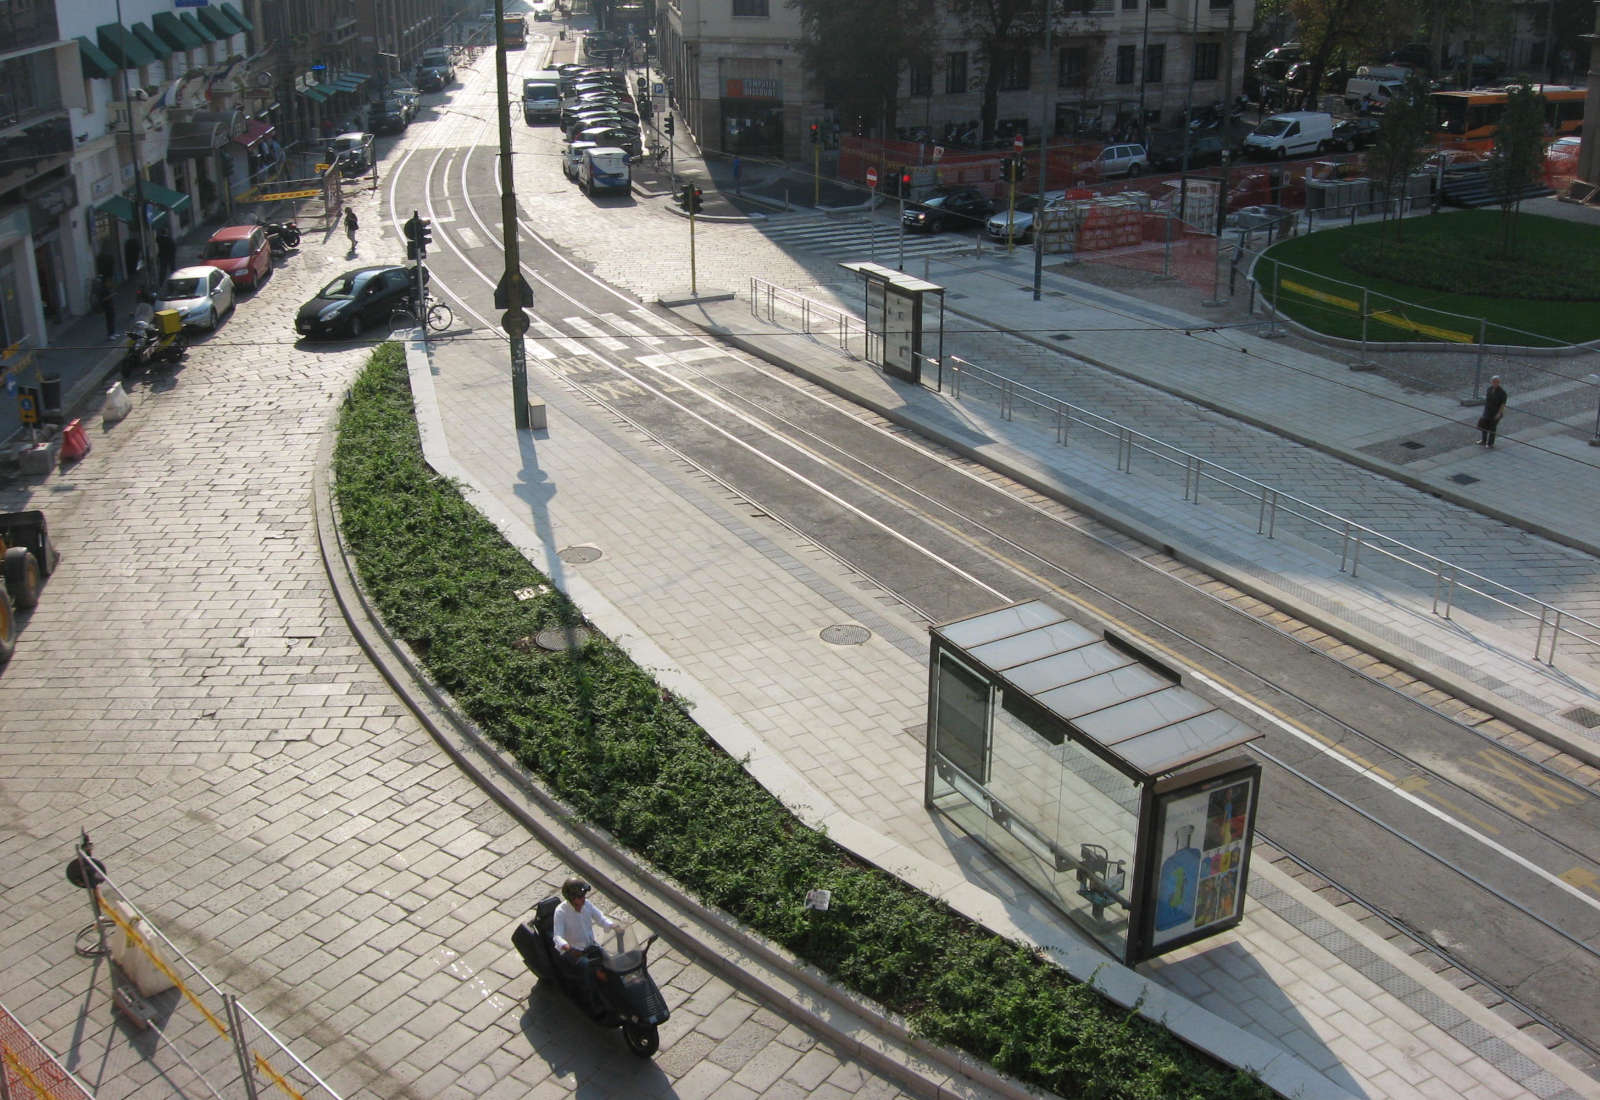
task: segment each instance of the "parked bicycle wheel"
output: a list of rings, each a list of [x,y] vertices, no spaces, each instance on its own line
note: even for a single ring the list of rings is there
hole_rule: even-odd
[[[427,326],[435,331],[445,331],[453,325],[453,311],[444,303],[436,300],[429,303],[427,311]]]

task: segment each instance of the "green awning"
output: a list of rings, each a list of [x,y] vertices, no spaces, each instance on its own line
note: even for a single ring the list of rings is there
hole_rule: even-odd
[[[179,16],[181,23],[205,43],[210,43],[216,41],[218,36],[201,22],[192,12],[181,12]]]
[[[119,71],[118,66],[102,51],[85,37],[79,36],[74,39],[79,44],[83,71],[89,76],[109,79]]]
[[[173,49],[145,23],[134,23],[130,29],[135,37],[159,59],[169,57]]]
[[[315,102],[320,103],[325,102],[330,96],[330,91],[322,86],[313,84],[300,89],[300,93]]]
[[[130,200],[120,195],[115,195],[96,206],[97,211],[111,216],[128,224],[133,224],[134,220],[133,208]]]
[[[192,204],[189,195],[179,192],[149,181],[142,181],[140,185],[145,201],[154,203],[175,213],[181,212]]]
[[[116,23],[97,26],[96,38],[101,49],[122,69],[132,69],[151,64],[157,57],[124,27]]]
[[[156,12],[152,19],[154,29],[174,51],[185,51],[203,47],[207,40],[203,39],[184,24],[173,11]]]
[[[364,82],[341,77],[331,85],[333,90],[340,93],[353,93],[358,91]]]
[[[224,2],[220,4],[221,10],[239,26],[245,32],[254,31],[254,25],[233,3]]]
[[[211,29],[219,39],[227,39],[237,32],[233,23],[215,8],[208,6],[197,8],[196,13],[200,21]]]

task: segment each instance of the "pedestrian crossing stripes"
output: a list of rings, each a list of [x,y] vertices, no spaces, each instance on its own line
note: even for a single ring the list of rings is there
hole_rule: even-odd
[[[630,319],[616,314],[602,314],[598,319],[616,330],[648,346],[657,347],[663,343],[663,337],[652,335],[647,330]]]
[[[850,218],[808,218],[791,221],[765,222],[751,229],[782,247],[802,251],[820,252],[860,260],[875,260],[881,263],[894,263],[901,254],[901,231],[898,225],[859,216]],[[945,234],[904,234],[904,255],[908,258],[943,256],[977,251],[972,232],[952,232]]]
[[[588,349],[583,341],[567,339],[565,333],[548,322],[538,319],[532,319],[530,327],[551,344],[570,356],[582,356],[588,354]]]
[[[568,317],[563,319],[563,323],[580,334],[589,338],[592,344],[607,351],[621,351],[627,348],[626,342],[606,334],[604,330],[582,317]]]

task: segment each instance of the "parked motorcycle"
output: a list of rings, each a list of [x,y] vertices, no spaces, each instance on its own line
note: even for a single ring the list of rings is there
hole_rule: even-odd
[[[621,1027],[628,1050],[642,1058],[649,1058],[659,1047],[659,1025],[669,1018],[668,1006],[647,970],[647,952],[658,936],[652,935],[636,948],[622,951],[622,931],[618,932],[618,952],[595,961],[594,973],[597,1002],[591,1006],[578,978],[559,962],[552,938],[554,913],[562,898],[553,895],[537,903],[533,915],[518,925],[511,939],[529,969],[542,981],[554,982],[571,1001],[588,1011],[593,1021],[605,1028]]]
[[[284,257],[289,251],[298,247],[301,241],[301,233],[294,220],[283,223],[264,222],[262,226],[267,236],[270,250],[274,257]]]
[[[127,339],[122,365],[122,372],[125,378],[141,368],[159,362],[169,364],[176,364],[186,355],[188,341],[183,331],[181,317],[173,310],[163,310],[158,316],[148,304],[141,303],[135,313],[132,327],[125,334]]]

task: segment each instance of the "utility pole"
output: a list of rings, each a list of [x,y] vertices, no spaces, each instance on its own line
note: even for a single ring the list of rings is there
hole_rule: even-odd
[[[143,167],[139,141],[133,120],[133,106],[127,68],[119,66],[125,114],[125,126],[134,172],[134,196],[132,229],[139,244],[139,254],[144,263],[147,272],[153,272],[156,266],[150,259],[146,232],[147,221],[142,180]],[[124,26],[120,0],[116,0],[116,11],[118,26]],[[128,273],[136,284],[147,283],[149,279],[141,279],[137,270]]]
[[[530,324],[523,299],[512,165],[512,149],[506,51],[504,39],[504,0],[495,0],[495,65],[497,93],[504,272],[501,285],[505,292],[506,310],[500,319],[508,336],[511,361],[514,421],[517,431],[531,428],[524,336]]]
[[[1032,297],[1035,302],[1041,301],[1042,280],[1043,235],[1039,227],[1044,211],[1047,171],[1047,139],[1050,122],[1050,91],[1053,26],[1051,0],[1041,0],[1044,10],[1045,38],[1039,158],[1039,174],[1038,197],[1035,204],[1033,217],[1034,251],[1034,276]],[[1013,222],[1008,222],[1008,251],[1013,245],[1014,231],[1015,185],[1011,188]],[[1021,160],[1019,156],[1015,178],[1021,178]]]
[[[1232,146],[1233,80],[1233,43],[1235,24],[1236,0],[1229,1],[1222,62],[1223,66],[1223,97],[1221,127],[1222,139],[1220,196],[1217,214],[1217,237],[1221,237],[1226,216],[1230,174],[1229,170]]]

